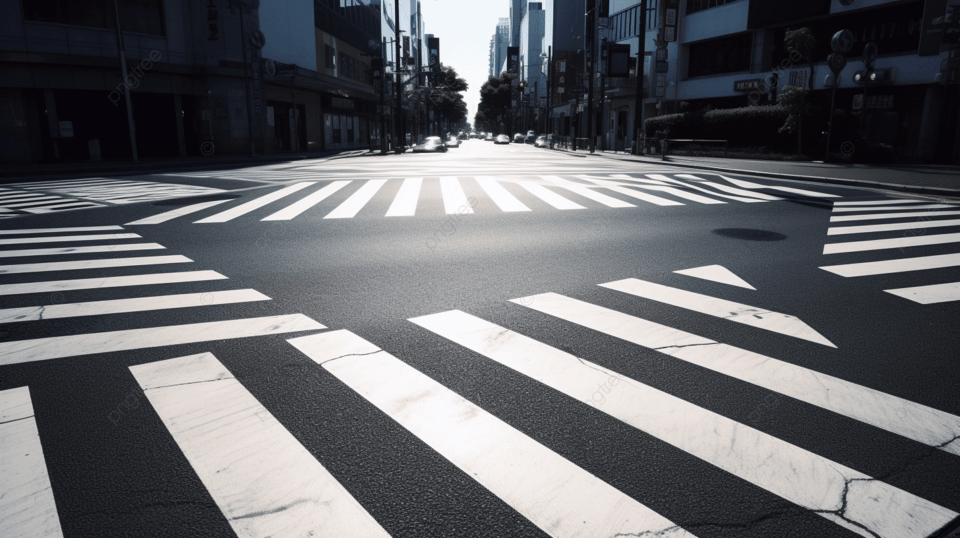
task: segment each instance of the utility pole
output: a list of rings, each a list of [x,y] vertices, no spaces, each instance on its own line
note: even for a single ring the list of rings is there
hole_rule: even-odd
[[[131,88],[127,81],[128,77],[124,47],[117,0],[114,0],[116,23],[116,36],[118,44],[119,57],[124,87],[125,100],[127,112],[128,126],[132,155],[132,159],[134,163],[138,163],[138,154],[135,135],[135,125],[133,117],[131,97],[130,92]]]
[[[229,3],[232,7],[235,6],[238,11],[240,20],[241,40],[244,68],[247,108],[248,131],[250,142],[251,156],[255,156],[254,128],[253,127],[253,97],[252,86],[249,75],[249,61],[247,47],[247,39],[245,31],[243,3],[239,0],[230,0]]]
[[[386,105],[385,101],[386,85],[386,39],[382,37],[381,52],[380,79],[380,121],[381,127],[380,132],[381,154],[386,154],[388,150],[386,128]]]
[[[644,131],[643,96],[643,88],[645,60],[646,53],[645,49],[646,41],[647,19],[647,4],[648,0],[641,0],[640,19],[641,19],[640,30],[638,37],[639,44],[638,51],[636,73],[637,78],[634,117],[635,136],[634,139],[635,151],[637,155],[642,155],[643,149],[640,145],[641,135]]]
[[[587,42],[585,47],[586,61],[586,70],[588,78],[587,109],[587,121],[586,132],[589,139],[589,148],[591,154],[595,152],[594,117],[594,103],[593,99],[594,89],[594,74],[596,30],[597,24],[597,9],[598,5],[601,0],[588,0],[588,5],[592,4],[591,9],[587,12],[585,37]]]
[[[601,54],[601,60],[600,77],[601,81],[600,86],[600,118],[601,132],[600,151],[606,151],[606,137],[607,131],[605,101],[605,90],[606,76],[605,71],[606,67],[603,55],[606,50],[606,39],[604,38],[600,48]]]
[[[404,135],[402,128],[402,119],[403,115],[402,106],[402,64],[404,59],[401,57],[402,51],[401,43],[400,12],[399,0],[394,0],[395,14],[394,20],[395,24],[395,48],[396,52],[395,63],[395,70],[397,79],[396,86],[396,101],[397,113],[396,124],[398,145],[395,149],[397,154],[403,153],[405,144]]]
[[[547,73],[548,77],[547,84],[547,92],[546,103],[547,111],[546,115],[547,123],[545,131],[548,131],[548,134],[553,134],[552,109],[552,92],[553,88],[552,83],[553,75],[552,46],[548,46],[548,66]]]

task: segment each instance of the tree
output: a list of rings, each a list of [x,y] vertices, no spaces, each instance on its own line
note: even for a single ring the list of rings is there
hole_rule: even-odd
[[[459,125],[467,121],[467,106],[463,99],[462,92],[466,92],[469,86],[465,79],[459,77],[454,68],[449,66],[442,66],[437,76],[436,85],[428,90],[428,96],[441,120],[448,125]]]
[[[792,133],[796,131],[798,135],[798,155],[802,153],[802,141],[800,137],[801,130],[800,126],[804,115],[806,106],[805,101],[808,92],[797,86],[786,85],[777,97],[778,105],[785,108],[789,114],[784,124],[778,131]]]
[[[480,89],[480,101],[475,118],[475,126],[484,131],[493,132],[501,130],[501,123],[510,117],[511,111],[512,88],[511,83],[516,76],[505,72],[498,76],[490,76]]]
[[[805,61],[809,68],[809,81],[808,88],[812,90],[814,86],[814,54],[816,46],[816,38],[809,28],[804,27],[796,30],[786,30],[784,40],[785,47],[792,61]],[[799,103],[795,103],[790,106],[797,106],[796,116],[792,111],[784,127],[792,133],[795,126],[798,136],[798,154],[802,154],[802,118],[805,107],[804,103],[808,92],[798,87],[789,100],[799,99]],[[791,118],[795,118],[795,125],[791,122]]]

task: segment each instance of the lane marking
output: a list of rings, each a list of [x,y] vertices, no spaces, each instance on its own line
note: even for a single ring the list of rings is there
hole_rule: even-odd
[[[681,206],[686,204],[676,201],[663,198],[640,192],[623,186],[612,181],[600,179],[595,179],[588,176],[575,176],[581,179],[591,182],[618,193],[661,206]]]
[[[446,214],[472,214],[473,210],[459,182],[457,177],[445,176],[439,178],[441,189],[442,197]]]
[[[63,537],[58,514],[28,387],[27,386],[0,391],[0,536],[7,538]]]
[[[868,233],[919,229],[960,226],[960,220],[944,220],[942,221],[922,221],[903,223],[851,226],[828,228],[827,236],[834,235],[843,235],[859,233]]]
[[[541,178],[578,195],[592,200],[608,207],[615,208],[637,207],[635,205],[623,201],[594,191],[590,188],[583,185],[572,182],[558,176],[541,176]]]
[[[327,328],[302,314],[287,315],[167,326],[43,338],[27,340],[0,342],[0,366],[6,365],[87,355],[230,339],[319,330]]]
[[[553,293],[547,293],[510,301],[538,311],[714,371],[873,426],[956,455],[960,455],[960,417],[792,364],[602,307]]]
[[[404,216],[415,216],[416,209],[422,186],[423,178],[419,177],[409,177],[404,179],[399,190],[385,216],[387,217]]]
[[[359,212],[373,197],[382,187],[387,182],[385,178],[380,180],[368,180],[363,185],[338,207],[324,217],[326,219],[354,218]]]
[[[711,265],[683,270],[673,271],[675,273],[716,282],[748,289],[755,290],[755,288],[728,269],[720,265]]]
[[[673,187],[665,186],[658,186],[636,185],[636,188],[661,192],[665,192],[674,196],[703,204],[726,204],[726,202],[687,192]]]
[[[252,289],[235,290],[130,298],[79,303],[55,304],[43,306],[0,309],[0,324],[51,319],[124,313],[211,306],[270,300],[270,298]]]
[[[67,199],[57,196],[46,196],[44,197],[36,198],[32,200],[13,203],[4,203],[2,207],[15,209],[18,208],[46,205],[68,201]]]
[[[660,174],[646,174],[646,176],[652,179],[692,189],[714,196],[722,198],[729,199],[746,203],[759,203],[767,201],[765,200],[761,200],[754,197],[747,198],[743,197],[724,194],[697,186],[692,184],[679,181]]]
[[[921,200],[915,200],[897,199],[899,200],[881,199],[883,200],[861,201],[850,201],[834,202],[833,206],[859,206],[868,205],[872,206],[902,204],[913,204],[924,203],[927,201]]]
[[[906,237],[887,239],[862,241],[828,244],[824,245],[823,255],[830,254],[868,251],[897,248],[902,248],[960,242],[960,233],[942,234]]]
[[[297,348],[545,532],[554,537],[646,535],[693,537],[673,523],[412,367],[350,332],[342,330],[289,340]]]
[[[91,289],[179,283],[220,280],[225,280],[229,278],[214,271],[190,271],[182,272],[166,273],[112,277],[103,278],[103,277],[83,279],[50,281],[0,285],[0,296],[39,293],[44,293]]]
[[[746,189],[768,189],[791,193],[811,197],[841,198],[841,196],[837,195],[789,187],[779,186],[770,186],[732,178],[718,174],[716,175],[733,184]],[[839,204],[840,202],[834,203]]]
[[[905,207],[833,207],[833,213],[859,212],[878,211],[898,211],[922,209],[957,209],[959,206],[955,204],[929,204],[925,205],[913,205]]]
[[[889,289],[884,291],[924,305],[956,301],[960,301],[960,282],[947,283],[915,287],[895,289]]]
[[[89,202],[73,202],[59,205],[22,209],[25,213],[37,214],[48,213],[61,210],[86,208],[95,207],[102,207],[102,205]]]
[[[241,216],[258,209],[303,189],[315,184],[315,182],[301,182],[263,196],[209,217],[196,221],[196,223],[220,223],[227,222]]]
[[[61,255],[72,254],[83,254],[113,252],[121,252],[164,249],[167,247],[154,243],[145,243],[141,244],[107,245],[102,246],[68,247],[37,249],[13,250],[4,250],[0,251],[0,258],[6,258]]]
[[[770,201],[782,201],[784,198],[757,192],[740,189],[709,181],[694,175],[688,174],[677,174],[676,177],[698,181],[698,185],[707,185],[719,190],[733,194],[750,198],[755,198]]]
[[[935,269],[960,266],[960,254],[941,255],[929,256],[849,264],[819,267],[822,269],[844,277],[856,277]]]
[[[960,211],[923,211],[925,212],[902,213],[895,213],[875,214],[861,215],[863,214],[831,217],[829,222],[839,222],[888,219],[910,218],[921,217],[939,217],[960,215]]]
[[[54,262],[0,266],[0,274],[17,274],[58,271],[81,270],[152,265],[183,263],[192,263],[192,260],[181,255],[170,255],[166,256],[150,256],[130,258],[120,258],[59,262]]]
[[[491,200],[504,212],[516,212],[531,211],[531,209],[524,204],[512,194],[492,176],[475,176],[477,182]]]
[[[600,286],[632,295],[690,310],[704,314],[831,347],[836,346],[800,319],[792,316],[692,292],[632,278],[622,280],[601,284]]]
[[[0,239],[0,245],[28,244],[39,243],[50,243],[80,241],[92,241],[130,239],[142,239],[140,235],[133,233],[123,233],[121,234],[102,234],[88,235],[66,236],[38,237],[7,239]]]
[[[581,402],[593,402],[596,409],[737,477],[848,528],[861,526],[882,537],[924,536],[939,529],[958,515],[954,512],[760,431],[525,336],[460,311],[450,311],[409,320],[424,328],[516,371]],[[599,387],[613,385],[600,406],[593,399]],[[847,520],[824,512],[842,510]]]
[[[557,209],[561,210],[580,209],[585,209],[585,207],[574,202],[548,189],[540,184],[528,181],[522,181],[517,184],[538,198]]]
[[[196,355],[133,366],[130,370],[176,443],[237,535],[241,537],[292,536],[341,537],[345,536],[384,537],[389,536],[336,479],[260,403],[211,353]]]
[[[347,181],[336,181],[327,185],[297,202],[269,216],[265,217],[262,221],[285,221],[290,220],[316,205],[351,182]]]
[[[228,198],[224,200],[217,200],[198,203],[179,208],[150,217],[127,223],[126,226],[135,225],[154,225],[166,222],[174,219],[178,217],[187,215],[230,201]]]

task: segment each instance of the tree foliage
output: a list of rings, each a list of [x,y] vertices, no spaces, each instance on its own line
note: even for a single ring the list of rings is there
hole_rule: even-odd
[[[437,76],[437,85],[426,89],[427,95],[440,119],[450,125],[459,125],[466,122],[468,109],[463,97],[462,93],[467,91],[469,86],[465,79],[461,78],[453,67],[443,65]]]
[[[512,81],[516,76],[505,72],[498,76],[490,76],[480,89],[480,102],[474,120],[475,127],[484,131],[496,132],[501,130],[501,125],[510,116],[512,93]]]

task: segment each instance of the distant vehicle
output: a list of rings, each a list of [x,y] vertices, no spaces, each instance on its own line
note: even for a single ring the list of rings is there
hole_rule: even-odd
[[[513,142],[518,143],[523,143],[525,139],[525,136],[521,133],[516,133],[513,138]]]
[[[458,140],[467,140],[470,138],[468,134],[466,133],[461,132],[457,137]]]
[[[426,138],[420,143],[414,146],[412,150],[415,153],[446,152],[447,152],[447,147],[441,139],[440,137],[434,136]]]
[[[457,136],[453,136],[451,135],[447,141],[446,140],[445,145],[449,148],[459,148],[460,146],[460,141],[458,137]]]
[[[532,144],[536,141],[537,137],[536,134],[532,131],[528,131],[527,136],[526,134],[524,142],[528,144]]]
[[[495,136],[491,133],[487,132],[485,137],[484,140],[487,141],[495,141]]]
[[[505,134],[501,134],[496,137],[495,141],[495,144],[510,144],[510,137]]]
[[[548,146],[547,137],[544,135],[540,135],[536,140],[534,143],[535,147],[539,148],[543,148]]]

